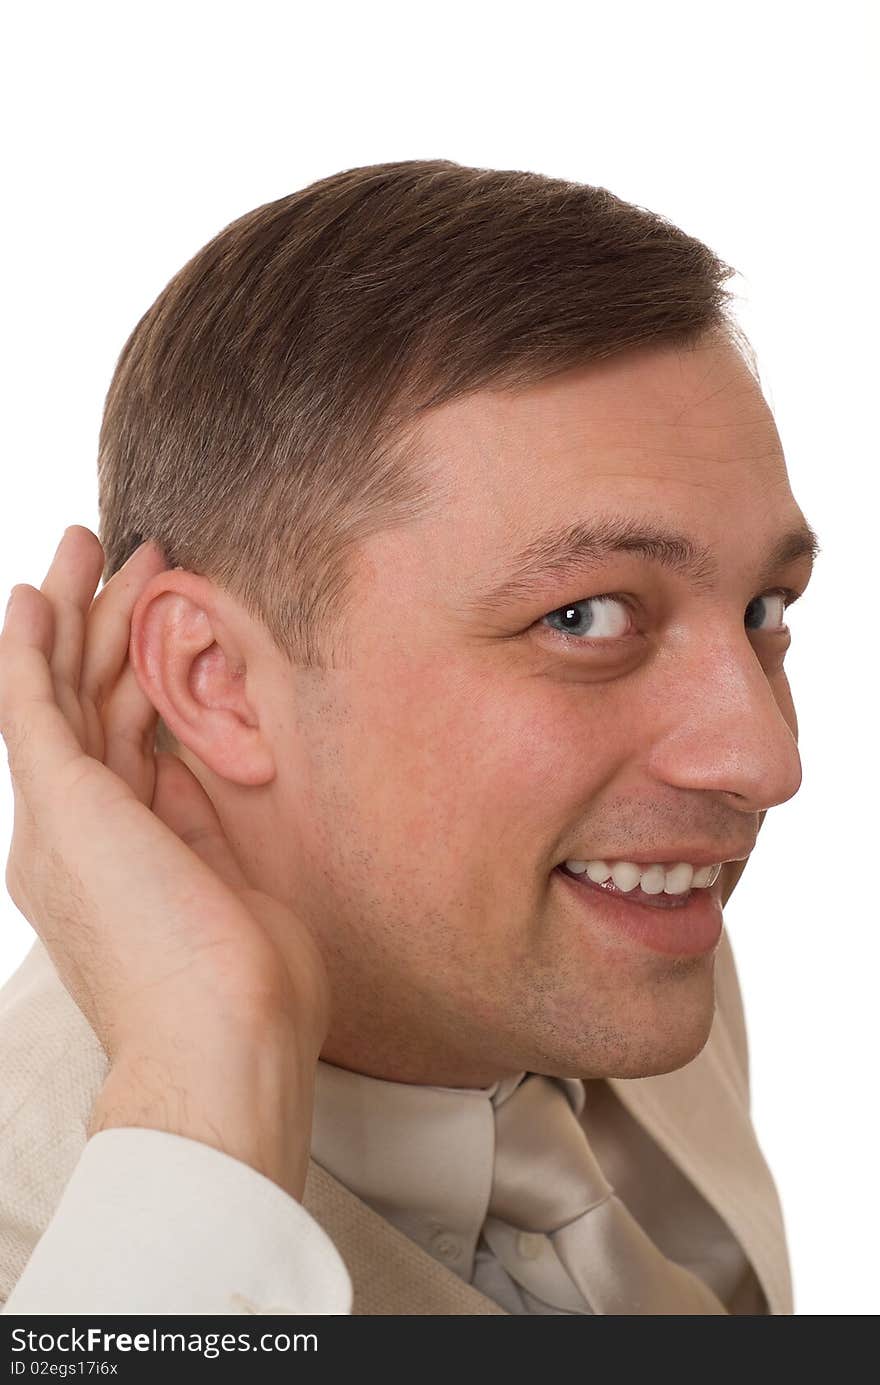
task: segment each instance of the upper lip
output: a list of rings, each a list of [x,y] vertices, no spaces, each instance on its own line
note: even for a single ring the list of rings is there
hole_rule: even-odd
[[[638,865],[659,864],[669,867],[682,862],[700,866],[744,860],[750,855],[754,847],[742,848],[718,847],[714,851],[690,846],[671,848],[664,846],[651,855],[641,852],[628,853],[621,855],[586,855],[569,852],[562,861],[572,860],[585,861],[591,860],[626,861]]]

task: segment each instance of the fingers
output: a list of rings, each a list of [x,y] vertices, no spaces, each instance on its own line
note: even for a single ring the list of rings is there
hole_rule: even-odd
[[[154,741],[158,713],[142,690],[132,665],[128,661],[101,709],[100,716],[103,734],[103,761],[108,768],[127,782],[143,804],[151,807],[155,783],[155,762]]]
[[[87,744],[82,717],[87,714],[80,705],[81,693],[97,707],[114,684],[128,656],[131,611],[147,580],[165,567],[164,558],[155,543],[142,544],[95,598],[105,561],[104,549],[96,535],[83,525],[71,525],[65,530],[39,592],[48,600],[54,621],[54,641],[48,655],[59,704],[80,732],[85,747],[100,756],[101,746]]]
[[[179,837],[226,884],[235,889],[246,888],[249,883],[226,835],[214,804],[190,769],[176,756],[161,751],[156,756],[157,775],[152,808],[155,815]]]
[[[16,800],[16,828],[30,826],[35,819],[48,823],[57,811],[66,812],[61,776],[70,771],[65,783],[72,788],[80,773],[89,775],[108,792],[110,782],[95,774],[99,761],[167,824],[229,885],[241,888],[248,883],[231,849],[211,800],[185,765],[172,756],[158,757],[167,763],[159,786],[153,745],[157,712],[142,690],[128,658],[132,611],[148,579],[165,568],[164,556],[155,544],[142,544],[95,598],[105,556],[97,535],[77,524],[66,529],[40,590],[19,583],[0,640],[0,732],[6,741]]]
[[[14,593],[0,637],[0,732],[5,740],[16,793],[22,793],[31,813],[58,794],[59,774],[64,773],[73,762],[85,758],[74,728],[59,707],[49,663],[53,647],[54,627],[52,607],[42,595],[26,583],[14,587]]]
[[[59,686],[78,699],[85,620],[103,569],[104,559],[103,548],[95,535],[85,527],[74,525],[65,530],[40,590],[52,606],[55,624],[54,645],[49,658],[51,671]]]
[[[102,719],[102,703],[114,693],[123,671],[127,669],[132,610],[148,579],[165,568],[164,556],[155,544],[143,543],[95,596],[106,556],[97,535],[82,525],[67,527],[40,590],[51,606],[54,623],[54,643],[49,660],[59,704],[77,732],[84,751],[107,763],[107,728]],[[124,763],[128,772],[123,777],[147,805],[152,788],[152,734],[149,738],[149,756],[143,753],[150,727],[154,735],[157,713],[135,682],[130,681],[116,706],[124,706],[130,725],[121,722],[118,711],[114,721],[115,735],[122,741],[112,753],[113,768]]]
[[[148,580],[167,567],[161,549],[154,543],[148,542],[141,545],[109,580],[94,599],[89,595],[90,609],[83,603],[82,610],[88,621],[77,687],[80,694],[99,706],[113,688],[128,658],[132,611]],[[75,529],[88,535],[104,560],[103,550],[96,536],[79,526],[72,526],[66,533],[73,536]],[[85,550],[80,546],[79,552],[82,556]]]
[[[166,565],[157,545],[143,544],[110,580],[97,598],[92,599],[104,565],[104,551],[96,535],[82,525],[66,529],[40,590],[23,583],[13,589],[15,598],[0,640],[0,731],[6,741],[17,804],[34,812],[33,793],[39,789],[37,766],[48,769],[41,777],[44,792],[57,791],[57,776],[70,760],[86,753],[103,760],[103,731],[94,712],[94,702],[114,687],[128,656],[131,611],[147,580]],[[146,698],[128,687],[125,700],[128,713],[140,727],[157,716]],[[94,698],[91,707],[81,699],[80,684],[88,678]],[[131,740],[131,735],[116,720],[116,737]],[[136,769],[140,782],[148,772],[141,763]]]
[[[87,619],[79,695],[94,751],[112,771],[124,779],[144,805],[150,806],[155,778],[154,743],[158,712],[142,688],[129,661],[132,613],[149,579],[166,568],[165,558],[156,544],[141,544],[93,600]]]

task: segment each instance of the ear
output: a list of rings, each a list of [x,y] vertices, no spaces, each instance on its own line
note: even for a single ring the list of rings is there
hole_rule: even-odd
[[[248,686],[247,619],[235,612],[228,598],[211,581],[180,569],[161,571],[145,588],[132,611],[129,658],[142,690],[174,737],[220,778],[252,787],[270,782],[276,776],[273,750],[261,727],[256,692]]]

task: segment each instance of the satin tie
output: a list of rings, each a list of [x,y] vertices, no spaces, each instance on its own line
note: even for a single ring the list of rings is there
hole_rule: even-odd
[[[491,1197],[483,1232],[491,1249],[514,1280],[538,1298],[565,1313],[590,1313],[600,1315],[727,1315],[727,1309],[709,1287],[693,1273],[669,1259],[656,1246],[614,1192],[602,1172],[563,1087],[555,1079],[528,1073],[518,1086],[495,1107],[495,1159]]]

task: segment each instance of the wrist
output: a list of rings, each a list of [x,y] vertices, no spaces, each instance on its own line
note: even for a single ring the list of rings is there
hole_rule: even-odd
[[[247,1164],[302,1201],[310,1149],[316,1063],[321,1049],[318,1041],[262,1028],[246,1033],[160,1035],[141,1042],[131,1038],[116,1056],[93,1108],[87,1136],[105,1129],[129,1126],[156,1129],[200,1141]]]

